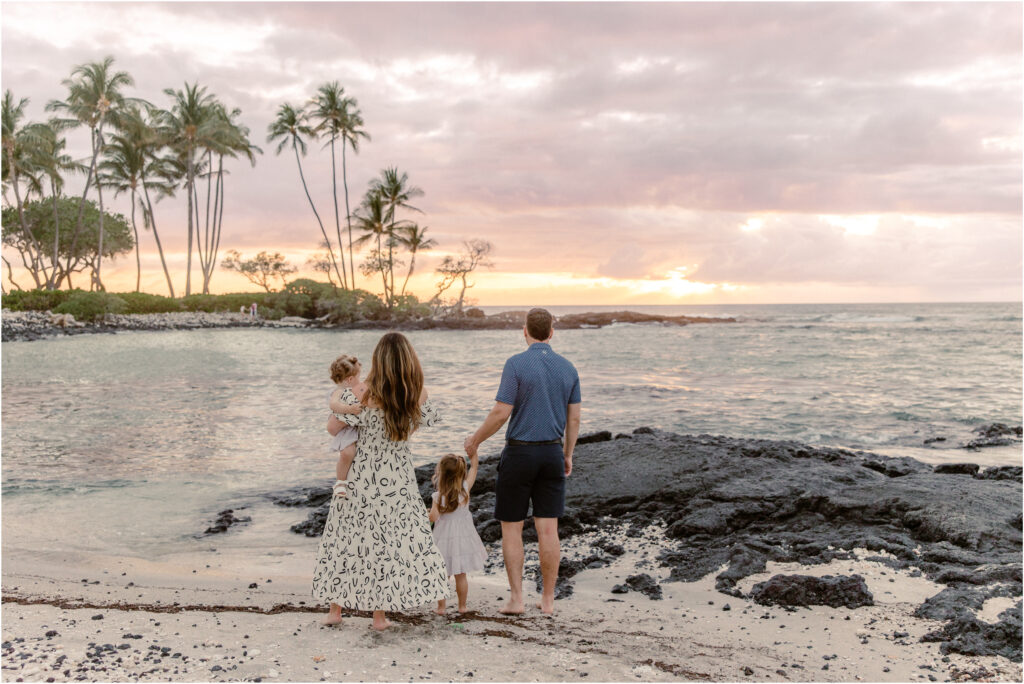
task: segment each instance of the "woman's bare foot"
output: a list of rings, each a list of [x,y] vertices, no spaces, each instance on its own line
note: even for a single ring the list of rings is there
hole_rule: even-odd
[[[389,628],[393,626],[393,624],[390,620],[384,619],[382,623],[379,623],[375,620],[370,626],[370,628],[380,632],[384,631]]]
[[[525,608],[521,600],[517,602],[515,602],[510,599],[505,605],[504,607],[499,610],[499,613],[507,615],[517,615],[525,613]]]
[[[535,605],[542,612],[547,615],[553,615],[554,609],[553,598],[550,603],[551,604],[545,605],[547,601],[543,600]]]
[[[340,606],[338,606],[336,611],[333,604],[328,614],[321,622],[322,625],[329,626],[337,625],[342,623],[342,614]]]

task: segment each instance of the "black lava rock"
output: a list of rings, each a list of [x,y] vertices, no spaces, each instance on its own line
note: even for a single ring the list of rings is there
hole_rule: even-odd
[[[815,577],[802,575],[776,575],[767,581],[756,584],[750,592],[750,598],[761,605],[799,606],[822,605],[828,606],[854,608],[861,606],[874,605],[872,594],[868,590],[865,581],[860,575]]]

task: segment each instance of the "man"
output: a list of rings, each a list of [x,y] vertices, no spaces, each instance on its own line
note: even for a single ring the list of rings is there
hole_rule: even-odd
[[[555,588],[560,558],[557,520],[564,514],[565,480],[572,472],[572,457],[579,430],[581,397],[578,373],[570,362],[553,351],[549,343],[553,335],[552,316],[546,309],[534,308],[529,311],[523,333],[529,349],[509,358],[505,363],[495,405],[478,430],[465,440],[465,451],[471,456],[475,455],[481,443],[494,434],[511,417],[506,433],[506,444],[499,463],[496,487],[495,517],[501,522],[503,555],[511,594],[502,614],[519,614],[524,612],[522,581],[524,557],[522,534],[524,521],[531,503],[538,538],[543,587],[540,609],[547,614],[553,613]]]

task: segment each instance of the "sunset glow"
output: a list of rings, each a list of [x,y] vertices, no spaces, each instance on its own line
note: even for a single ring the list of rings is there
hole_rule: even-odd
[[[256,163],[230,162],[222,251],[280,251],[305,277],[321,236],[289,149],[277,156],[265,133],[280,103],[302,105],[323,82],[337,80],[359,102],[371,139],[346,158],[352,208],[381,169],[394,164],[425,192],[413,217],[439,245],[418,255],[409,288],[423,300],[433,295],[439,261],[473,237],[493,242],[493,268],[478,271],[469,295],[481,304],[661,304],[822,301],[1021,300],[1022,236],[1021,12],[1019,3],[575,3],[544,5],[512,3],[5,3],[2,16],[2,79],[16,98],[29,97],[28,120],[46,120],[45,103],[66,96],[61,82],[75,65],[112,55],[136,80],[127,93],[166,107],[163,89],[197,81],[235,108],[263,151]],[[184,192],[155,206],[176,289],[184,287],[186,210]],[[334,233],[330,151],[313,140],[302,169],[329,232]],[[167,294],[152,234],[140,228],[143,291]],[[103,265],[107,290],[135,289],[134,252]],[[248,280],[217,268],[213,292],[253,290]],[[69,133],[69,154],[84,159],[90,150],[87,131]],[[131,210],[125,195],[104,202],[125,215]],[[67,192],[80,194],[82,177],[71,177]],[[359,277],[358,285],[379,291],[375,279]],[[24,269],[14,268],[15,281],[28,285]],[[17,266],[17,253],[5,248],[6,258]]]

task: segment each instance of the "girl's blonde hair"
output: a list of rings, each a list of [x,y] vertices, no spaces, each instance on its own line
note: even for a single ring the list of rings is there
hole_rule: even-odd
[[[394,441],[405,441],[420,424],[421,416],[419,402],[424,383],[423,372],[416,354],[407,338],[400,333],[392,332],[382,336],[373,352],[372,367],[366,379],[367,390],[363,403],[373,402],[382,409],[386,429],[390,439]]]
[[[332,381],[337,384],[352,376],[356,373],[356,365],[358,361],[356,357],[348,355],[341,355],[330,364],[330,376]]]
[[[435,468],[432,481],[439,494],[438,505],[440,513],[449,513],[455,511],[463,501],[468,500],[468,495],[462,487],[467,473],[466,461],[462,457],[449,453],[442,457]]]

